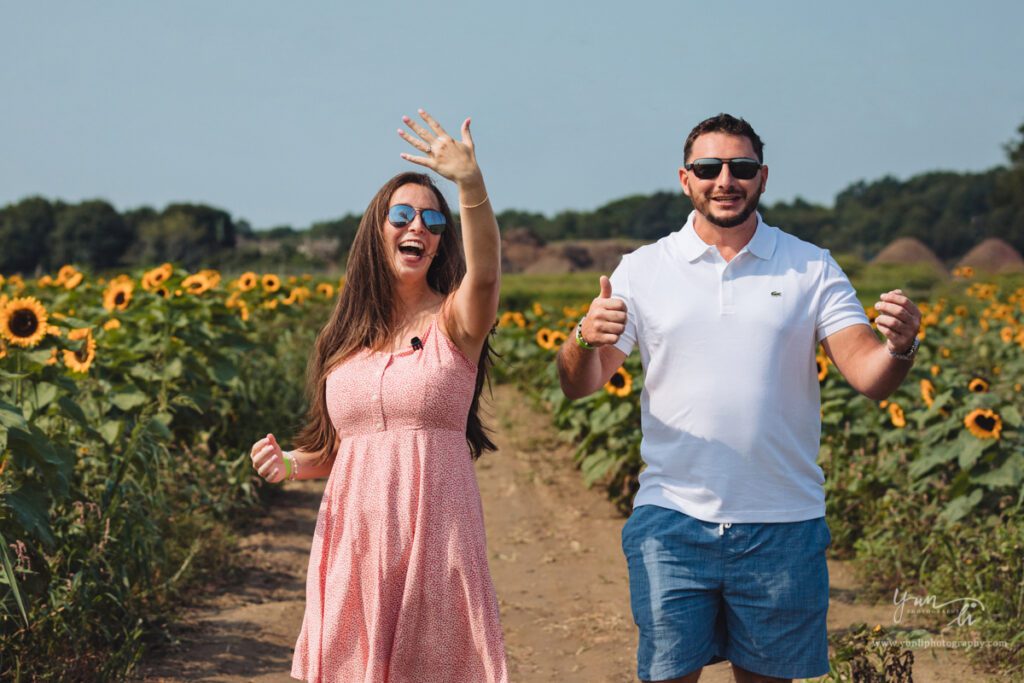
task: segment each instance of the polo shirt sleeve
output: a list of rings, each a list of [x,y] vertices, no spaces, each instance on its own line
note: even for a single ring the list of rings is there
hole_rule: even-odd
[[[632,352],[637,340],[637,329],[636,320],[637,312],[635,304],[631,296],[630,280],[628,271],[629,255],[624,255],[610,278],[612,289],[612,298],[618,298],[624,301],[627,307],[627,322],[623,332],[614,346],[628,356]]]
[[[816,334],[818,343],[841,329],[856,324],[870,324],[863,307],[856,295],[854,288],[839,265],[833,258],[828,250],[823,250],[823,266],[819,286],[816,325]]]

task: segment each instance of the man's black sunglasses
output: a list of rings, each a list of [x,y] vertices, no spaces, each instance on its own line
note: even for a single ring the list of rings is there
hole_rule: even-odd
[[[694,173],[698,178],[703,180],[716,179],[721,172],[724,163],[728,163],[731,175],[735,178],[748,181],[756,176],[762,165],[758,160],[752,158],[740,157],[731,159],[709,158],[701,158],[684,165],[685,169]]]

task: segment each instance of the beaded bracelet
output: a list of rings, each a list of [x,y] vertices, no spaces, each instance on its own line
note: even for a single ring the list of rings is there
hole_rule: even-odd
[[[582,348],[586,350],[593,350],[595,347],[587,342],[584,338],[582,334],[582,324],[585,317],[581,318],[577,326],[576,330],[575,339],[577,344]]]

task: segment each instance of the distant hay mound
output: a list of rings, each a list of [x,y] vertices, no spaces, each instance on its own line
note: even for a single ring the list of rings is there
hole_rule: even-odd
[[[926,264],[934,267],[945,273],[945,267],[931,249],[918,239],[910,237],[902,237],[893,241],[874,257],[870,263],[875,264],[881,263],[906,265],[911,264]]]
[[[611,273],[619,263],[622,255],[632,251],[644,242],[638,240],[616,239],[590,240],[571,240],[548,243],[525,228],[514,228],[502,232],[502,273],[557,274],[585,271]]]
[[[998,273],[1017,272],[1024,271],[1024,260],[1014,247],[1000,238],[987,238],[968,252],[957,264],[957,268],[967,266],[976,270],[994,274]]]

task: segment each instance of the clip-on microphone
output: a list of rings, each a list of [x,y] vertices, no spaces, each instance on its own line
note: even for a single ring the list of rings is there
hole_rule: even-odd
[[[411,340],[412,349],[417,351],[422,350],[423,346],[421,340],[417,337],[413,337]]]

